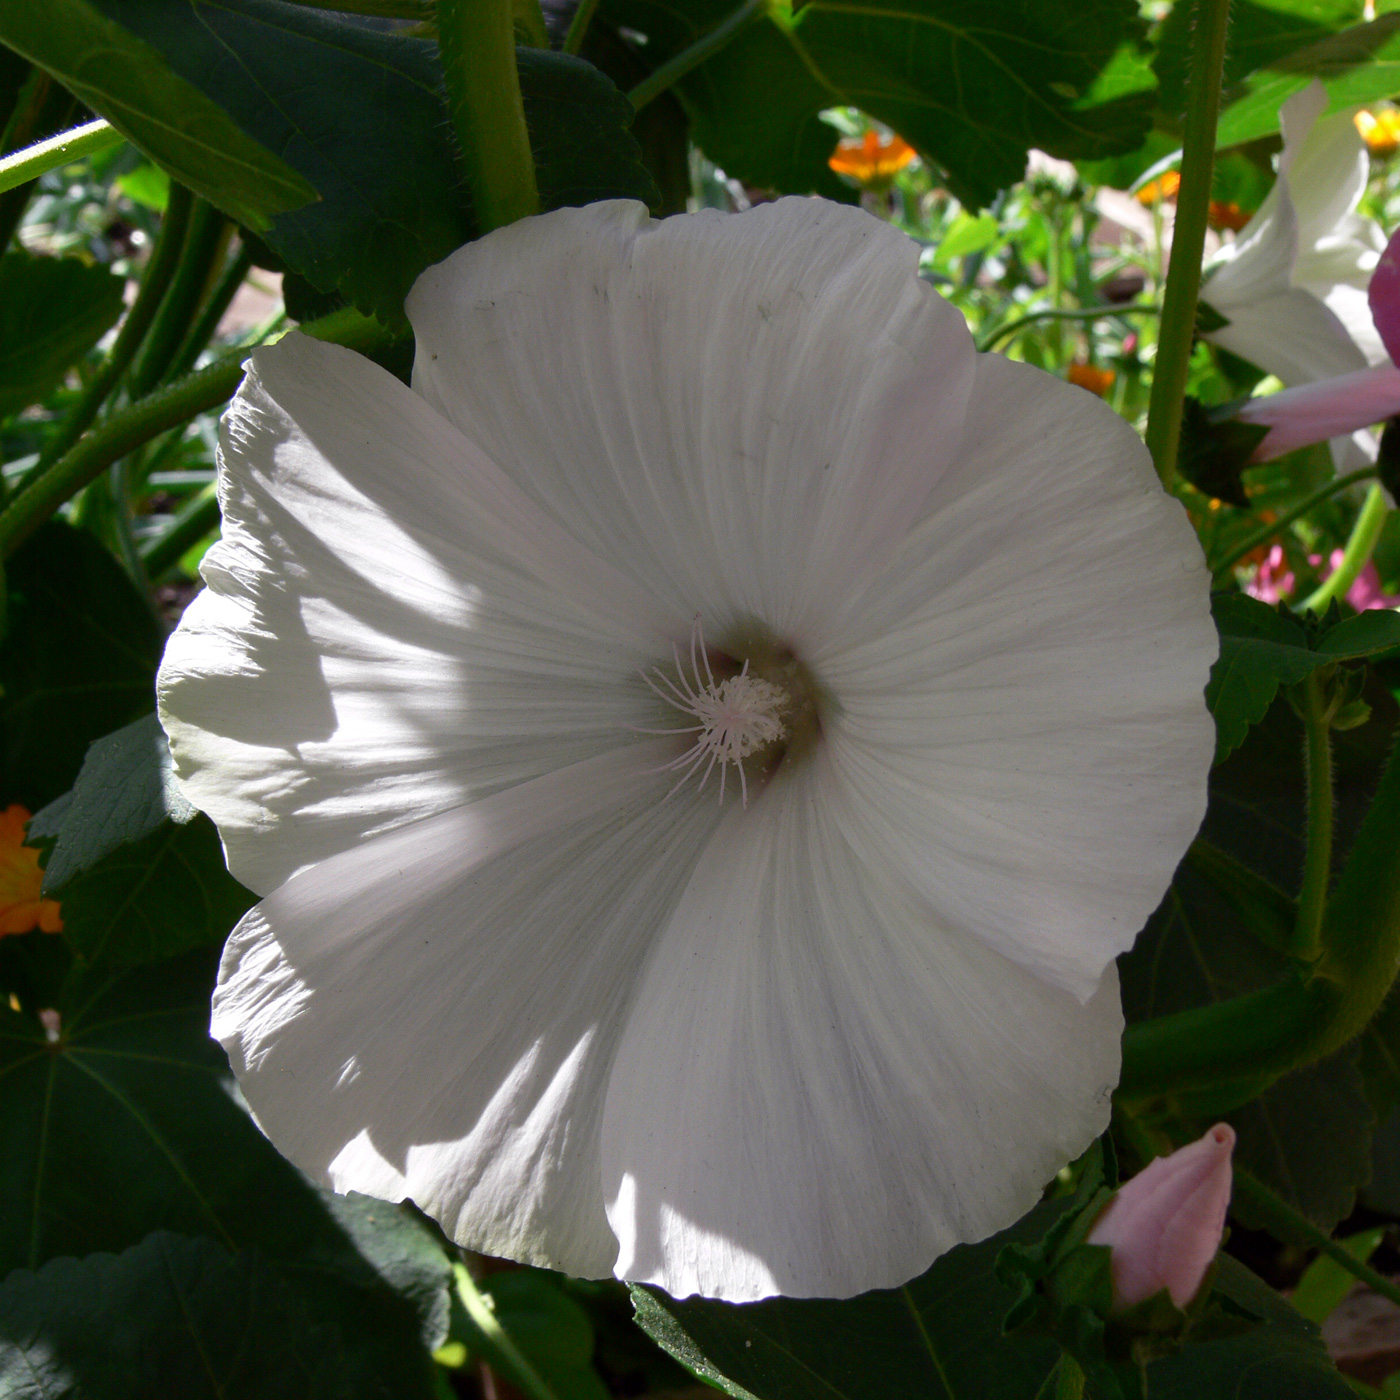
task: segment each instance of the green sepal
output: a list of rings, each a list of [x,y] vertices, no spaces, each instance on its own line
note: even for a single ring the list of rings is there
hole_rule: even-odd
[[[1196,398],[1188,396],[1183,403],[1181,434],[1178,452],[1178,470],[1181,476],[1206,495],[1242,509],[1249,509],[1250,501],[1242,482],[1242,473],[1250,466],[1253,453],[1268,432],[1268,426],[1244,422],[1234,416],[1237,403],[1207,410]]]

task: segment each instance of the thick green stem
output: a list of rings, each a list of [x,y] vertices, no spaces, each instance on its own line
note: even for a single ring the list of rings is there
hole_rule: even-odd
[[[1334,1054],[1363,1031],[1390,991],[1400,962],[1400,759],[1393,753],[1323,914],[1319,956],[1310,973],[1303,968],[1260,990],[1210,1005],[1139,1023],[1125,1031],[1120,1092],[1125,1100],[1141,1100],[1181,1090],[1231,1083],[1253,1076],[1277,1076]]]
[[[38,178],[49,171],[119,144],[126,139],[105,121],[97,120],[28,146],[0,160],[0,192],[5,192]]]
[[[599,4],[599,0],[581,0],[572,18],[562,48],[566,54],[577,55],[580,51],[589,26]]]
[[[211,276],[226,243],[229,225],[223,215],[202,199],[196,197],[177,266],[128,383],[131,396],[136,399],[150,392],[166,375],[197,314],[208,288]]]
[[[514,1384],[531,1400],[556,1400],[554,1392],[520,1351],[498,1320],[464,1265],[456,1262],[453,1266],[457,1295],[472,1322],[480,1332],[494,1354],[492,1359]]]
[[[44,475],[19,492],[0,516],[0,557],[7,557],[66,502],[122,456],[167,431],[225,402],[237,389],[249,351],[241,349],[200,371],[153,393],[112,416],[83,438]],[[380,323],[348,307],[299,328],[302,333],[368,353],[393,343],[394,336]]]
[[[219,280],[174,358],[166,377],[175,378],[189,372],[218,329],[218,325],[252,268],[252,250],[245,245],[219,276]]]
[[[478,226],[483,233],[539,212],[540,204],[517,67],[511,0],[438,0],[439,41],[449,103]]]
[[[745,29],[768,12],[770,0],[747,0],[736,10],[690,45],[657,68],[627,94],[635,110],[639,110],[727,45]]]
[[[1175,478],[1182,413],[1192,345],[1211,186],[1230,0],[1195,0],[1195,26],[1187,99],[1180,187],[1152,382],[1146,441],[1164,485],[1170,490]]]
[[[1096,307],[1061,309],[1046,309],[1035,311],[1002,323],[979,341],[976,348],[981,352],[989,352],[1003,340],[1013,337],[1026,327],[1041,321],[1088,321],[1141,314],[1148,315],[1159,315],[1162,308],[1153,305],[1106,304]]]
[[[1235,1165],[1233,1197],[1248,1204],[1252,1214],[1261,1221],[1270,1232],[1285,1243],[1304,1243],[1329,1257],[1349,1274],[1392,1302],[1400,1304],[1400,1286],[1363,1262],[1342,1244],[1332,1239],[1245,1168]]]
[[[1331,875],[1333,839],[1334,799],[1331,742],[1331,707],[1321,669],[1312,671],[1302,683],[1307,781],[1307,825],[1305,861],[1296,922],[1289,950],[1302,964],[1311,964],[1320,956],[1323,921]]]
[[[89,426],[140,348],[179,264],[193,202],[192,194],[184,187],[172,182],[169,199],[136,299],[128,311],[110,351],[40,457],[39,461],[19,486],[21,492],[34,483],[50,466],[67,452]]]
[[[1330,481],[1279,517],[1248,536],[1222,559],[1209,563],[1210,572],[1214,575],[1237,564],[1254,550],[1272,541],[1294,522],[1306,515],[1317,506],[1339,492],[1361,481],[1375,479],[1376,467],[1367,467]]]
[[[1370,560],[1383,529],[1388,512],[1383,490],[1379,484],[1374,484],[1368,493],[1344,550],[1343,558],[1333,572],[1300,606],[1300,611],[1324,612],[1332,600],[1344,597]]]
[[[40,69],[34,68],[26,81],[0,138],[0,153],[8,155],[61,130],[70,120],[76,104],[75,99]],[[0,254],[6,249],[21,221],[29,199],[37,183],[37,177],[0,193]]]

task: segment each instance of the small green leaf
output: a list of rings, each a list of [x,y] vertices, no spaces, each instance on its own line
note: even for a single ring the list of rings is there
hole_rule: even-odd
[[[121,27],[86,0],[45,0],[42,5],[12,0],[0,4],[0,40],[43,68],[169,172],[237,220],[257,230],[265,230],[274,214],[300,207],[317,197],[317,190],[268,148],[243,133],[222,107],[173,71],[155,48]]]
[[[1384,607],[1366,611],[1340,621],[1319,636],[1315,644],[1317,651],[1329,659],[1358,659],[1372,657],[1400,646],[1400,614]]]
[[[195,810],[177,789],[168,742],[154,713],[90,744],[72,793],[35,815],[29,826],[29,840],[57,838],[45,866],[44,895],[56,897],[68,881],[125,844],[143,839],[169,818],[182,825],[194,819]]]
[[[1220,636],[1221,649],[1206,690],[1206,700],[1217,725],[1217,764],[1242,742],[1250,726],[1263,718],[1281,685],[1294,684],[1330,659],[1310,649],[1307,633],[1299,621],[1243,593],[1225,592],[1213,595],[1212,610]]]
[[[1293,1292],[1291,1302],[1300,1315],[1317,1324],[1321,1325],[1352,1290],[1356,1283],[1355,1275],[1329,1256],[1319,1255],[1308,1267]],[[1337,1241],[1362,1264],[1367,1263],[1384,1238],[1386,1226],[1377,1226]]]
[[[89,744],[150,711],[154,705],[154,676],[163,641],[155,618],[126,575],[93,537],[59,522],[46,523],[8,562],[9,630],[0,649],[0,800],[21,803],[34,812],[67,791],[76,780]]]
[[[935,265],[943,265],[955,258],[983,251],[993,246],[1002,236],[999,220],[990,214],[975,216],[963,212],[951,225],[947,235],[935,249]]]
[[[1181,475],[1204,494],[1242,509],[1249,509],[1250,501],[1242,482],[1242,475],[1255,449],[1269,431],[1265,425],[1246,423],[1234,418],[1217,421],[1194,397],[1188,396],[1184,404],[1178,464]]]
[[[61,383],[67,370],[90,350],[119,317],[123,307],[124,280],[98,266],[89,266],[75,258],[40,257],[13,251],[0,258],[0,420],[29,405],[41,402]]]

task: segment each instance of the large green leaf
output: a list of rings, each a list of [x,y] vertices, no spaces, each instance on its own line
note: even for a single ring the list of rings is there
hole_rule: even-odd
[[[54,521],[37,532],[8,562],[9,628],[0,651],[0,803],[20,802],[34,812],[68,790],[76,779],[89,744],[154,708],[154,676],[161,649],[161,633],[152,613],[115,561],[91,536]]]
[[[1137,6],[1126,0],[811,0],[804,5],[774,5],[764,18],[684,79],[678,87],[697,143],[732,176],[765,187],[794,192],[847,193],[826,165],[836,133],[818,119],[821,109],[854,104],[894,128],[946,171],[954,192],[979,205],[1023,176],[1029,147],[1072,158],[1101,158],[1135,149],[1146,133],[1156,81],[1134,49],[1141,31]],[[610,24],[646,35],[643,58],[653,68],[686,47],[734,10],[730,0],[604,0],[600,12]]]
[[[309,1327],[331,1328],[348,1379],[338,1394],[394,1399],[432,1395],[432,1368],[425,1348],[439,1344],[446,1326],[448,1264],[432,1235],[398,1207],[360,1197],[338,1198],[314,1189],[276,1153],[235,1099],[223,1052],[207,1035],[213,956],[201,953],[121,974],[104,968],[69,975],[45,1027],[33,1006],[0,1007],[0,1074],[5,1084],[5,1112],[0,1118],[0,1192],[9,1205],[0,1215],[0,1270],[38,1267],[55,1256],[129,1249],[157,1229],[211,1237],[229,1251],[257,1248],[299,1298]]]
[[[122,311],[124,280],[99,266],[89,266],[75,258],[38,257],[14,251],[0,258],[0,419],[44,398],[61,383],[68,368],[85,355],[117,320]]]
[[[302,206],[316,197],[316,189],[269,149],[242,132],[219,105],[173,71],[154,48],[113,22],[86,0],[0,0],[0,40],[42,67],[176,177],[248,226],[264,230],[274,214]]]
[[[220,103],[245,133],[278,152],[319,190],[321,201],[278,218],[264,237],[287,265],[322,292],[337,292],[358,307],[396,325],[402,322],[402,299],[420,272],[475,235],[475,227],[455,156],[435,44],[369,27],[349,18],[270,0],[92,0],[103,12],[160,51],[173,69]],[[550,208],[612,197],[655,199],[655,190],[630,133],[631,105],[602,74],[583,61],[541,50],[520,49],[521,80],[543,202]]]
[[[1252,75],[1242,86],[1245,91],[1222,113],[1217,132],[1217,146],[1223,148],[1273,134],[1279,130],[1279,110],[1287,99],[1318,78],[1328,91],[1328,113],[1344,110],[1354,106],[1379,101],[1400,94],[1400,14],[1390,13],[1330,36],[1274,62]]]

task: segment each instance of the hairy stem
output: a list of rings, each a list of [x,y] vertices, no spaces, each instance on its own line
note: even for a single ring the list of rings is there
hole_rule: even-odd
[[[440,47],[451,112],[479,229],[484,233],[539,212],[540,204],[517,67],[511,0],[439,0],[438,13]]]
[[[1369,490],[1344,550],[1343,557],[1336,569],[1300,606],[1300,611],[1323,612],[1333,599],[1344,597],[1370,560],[1383,529],[1388,511],[1383,490],[1378,483]]]
[[[1192,345],[1211,186],[1230,0],[1195,0],[1195,28],[1187,96],[1180,187],[1152,382],[1146,441],[1164,485],[1170,490],[1175,478],[1182,413]]]
[[[125,138],[104,120],[96,120],[28,146],[0,159],[0,194],[38,178],[49,171],[121,143]]]
[[[156,583],[177,564],[185,553],[207,535],[219,523],[220,513],[216,487],[212,483],[199,491],[172,519],[168,527],[156,538],[145,543],[140,552],[142,563],[151,580]]]
[[[727,45],[750,25],[767,14],[770,0],[746,0],[738,8],[686,48],[658,67],[627,94],[635,110],[639,110]]]
[[[472,1322],[479,1330],[499,1360],[497,1364],[530,1400],[556,1400],[554,1392],[519,1350],[498,1320],[464,1265],[456,1262],[453,1267],[458,1297]]]
[[[1041,321],[1067,321],[1094,320],[1143,314],[1154,315],[1160,314],[1161,308],[1154,305],[1107,304],[1095,307],[1062,309],[1045,309],[1032,312],[1002,323],[980,340],[976,347],[979,352],[989,352],[999,343],[1020,333],[1022,329]]]
[[[252,251],[246,244],[224,269],[199,315],[173,359],[166,377],[173,378],[188,373],[215,334],[224,315],[252,267]]]

